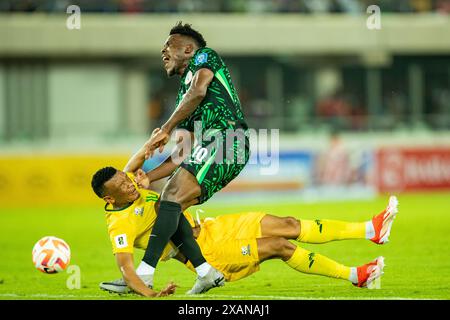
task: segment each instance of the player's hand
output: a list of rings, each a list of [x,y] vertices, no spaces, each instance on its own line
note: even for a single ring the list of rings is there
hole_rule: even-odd
[[[161,290],[156,296],[157,297],[162,297],[174,294],[178,286],[172,282],[170,282],[165,289]]]
[[[146,149],[145,154],[145,159],[147,159],[153,156],[155,150],[158,148],[160,153],[164,150],[164,147],[168,142],[170,138],[170,132],[168,132],[159,128],[156,128],[152,133],[152,135],[148,141],[145,145]]]
[[[151,156],[149,155],[153,155],[154,150],[158,147],[156,147],[153,142],[153,137],[162,129],[158,128],[155,128],[153,131],[151,136],[148,141],[144,144],[143,149],[144,147],[144,155],[145,159],[147,159]]]
[[[135,177],[134,181],[135,181],[139,188],[148,189],[150,185],[151,182],[147,175],[142,169],[138,169],[135,173]]]

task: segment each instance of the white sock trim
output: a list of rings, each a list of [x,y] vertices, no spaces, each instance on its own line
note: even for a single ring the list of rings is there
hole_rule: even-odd
[[[203,277],[206,276],[209,271],[212,267],[206,262],[204,263],[203,263],[197,267],[195,269],[199,277]]]
[[[141,275],[154,275],[155,271],[155,268],[146,263],[147,262],[142,261],[141,262],[137,269],[136,270],[136,274]]]
[[[357,283],[358,283],[357,269],[356,267],[352,267],[350,268],[350,272],[349,281],[356,284]]]
[[[375,232],[373,224],[371,220],[370,220],[366,222],[365,227],[365,235],[366,239],[370,239],[374,237],[375,236]]]

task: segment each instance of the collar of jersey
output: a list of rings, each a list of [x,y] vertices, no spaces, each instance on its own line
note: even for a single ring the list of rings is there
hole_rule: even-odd
[[[189,68],[195,55],[194,54],[193,58],[192,57],[189,63],[184,71],[183,76],[182,74],[181,79],[182,79],[186,76],[190,69],[191,68]]]
[[[122,211],[128,208],[133,204],[135,203],[133,202],[130,203],[126,206],[122,208],[118,209],[107,209],[108,203],[106,203],[104,208],[105,210],[105,211],[109,212],[113,212]]]
[[[185,77],[187,73],[189,70],[190,65],[195,61],[195,57],[197,54],[201,49],[205,49],[207,47],[201,47],[203,48],[198,48],[194,53],[194,54],[190,60],[188,65],[185,70],[182,76],[181,77],[181,78]]]

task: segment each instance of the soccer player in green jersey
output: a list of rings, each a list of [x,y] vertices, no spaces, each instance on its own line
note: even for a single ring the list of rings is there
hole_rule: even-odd
[[[198,276],[193,288],[187,293],[194,294],[203,293],[214,287],[224,285],[224,275],[207,263],[198,245],[194,239],[190,225],[181,212],[190,206],[203,203],[224,187],[240,173],[249,159],[249,150],[248,127],[244,119],[237,93],[232,83],[229,71],[222,59],[215,51],[207,47],[203,36],[189,25],[179,22],[172,30],[161,51],[164,67],[169,77],[176,75],[181,77],[175,110],[169,119],[159,128],[155,129],[148,143],[145,158],[151,157],[157,148],[161,153],[175,128],[187,130],[191,141],[195,138],[195,146],[192,142],[187,153],[177,150],[152,172],[151,179],[155,181],[171,175],[162,192],[158,214],[143,260],[137,270],[138,274],[147,274],[152,278],[159,259],[166,245],[175,233],[182,238],[182,249],[197,271]],[[181,164],[173,159],[181,153],[184,160]]]

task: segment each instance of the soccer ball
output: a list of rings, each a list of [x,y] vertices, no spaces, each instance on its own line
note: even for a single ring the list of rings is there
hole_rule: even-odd
[[[63,240],[52,236],[46,236],[41,239],[37,242],[33,248],[32,253],[32,258],[34,266],[40,271],[44,273],[55,273],[60,272],[66,269],[69,264],[71,254],[69,245]]]

